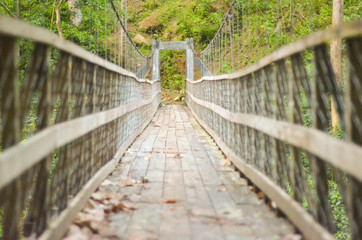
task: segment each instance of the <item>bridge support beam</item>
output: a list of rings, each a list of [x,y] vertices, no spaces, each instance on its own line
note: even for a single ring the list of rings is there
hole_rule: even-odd
[[[153,55],[153,60],[152,75],[152,79],[155,80],[159,80],[160,78],[160,41],[158,40],[153,40],[152,45],[152,49],[154,54]]]
[[[188,46],[188,47],[186,50],[186,78],[190,80],[194,80],[194,56],[193,47],[194,49],[193,43],[193,39],[191,38],[192,39],[187,39],[186,42]]]
[[[186,78],[190,80],[194,80],[194,65],[198,68],[203,76],[212,76],[211,72],[203,62],[194,53],[194,45],[192,37],[191,39],[186,39],[186,41],[172,42],[164,42],[157,40],[153,40],[152,48],[154,53],[153,57],[152,80],[160,79],[160,50],[186,50]],[[141,70],[138,74],[140,77],[143,73]]]

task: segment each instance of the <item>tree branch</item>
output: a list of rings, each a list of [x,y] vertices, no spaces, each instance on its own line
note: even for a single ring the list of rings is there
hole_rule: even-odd
[[[18,18],[21,18],[21,0],[17,0],[17,14]]]
[[[5,11],[11,16],[15,18],[18,17],[12,13],[1,0],[0,2],[0,6],[2,6]]]
[[[61,20],[60,7],[63,0],[60,0],[58,4],[57,4],[55,8],[56,18],[56,24],[59,35],[62,38],[64,38],[63,33],[61,26]]]

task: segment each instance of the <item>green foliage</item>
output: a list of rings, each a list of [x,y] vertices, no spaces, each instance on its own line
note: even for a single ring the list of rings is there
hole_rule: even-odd
[[[163,88],[178,90],[184,89],[184,82],[185,76],[178,73],[177,65],[176,60],[177,59],[185,58],[185,53],[181,51],[179,52],[169,51],[165,51],[161,53],[161,64],[162,62],[161,68],[162,82],[161,84]]]
[[[3,235],[3,208],[0,208],[0,239]]]
[[[331,180],[329,182],[328,180],[329,190],[328,195],[332,210],[332,213],[334,218],[336,222],[337,230],[337,234],[336,232],[335,236],[337,239],[350,239],[349,224],[348,218],[347,218],[344,207],[343,200],[338,189],[338,187],[335,181]]]
[[[177,34],[181,34],[186,38],[193,38],[196,46],[196,48],[203,49],[210,42],[219,28],[223,18],[224,12],[220,12],[220,9],[218,9],[211,4],[217,2],[215,0],[203,0],[199,1],[193,1],[180,18],[177,24],[178,28],[176,32]]]

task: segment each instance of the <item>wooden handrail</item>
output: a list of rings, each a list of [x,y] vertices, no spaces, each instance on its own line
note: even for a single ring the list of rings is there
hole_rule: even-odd
[[[280,121],[252,114],[238,113],[232,112],[215,104],[196,98],[194,95],[187,91],[186,91],[189,97],[199,105],[208,109],[216,113],[223,118],[228,121],[250,127],[282,141],[286,142],[309,152],[317,156],[336,167],[350,174],[361,181],[362,181],[361,169],[362,169],[362,148],[354,143],[339,140],[330,135],[318,130],[301,125],[289,123],[285,121]],[[187,80],[190,84],[196,84],[190,80]]]

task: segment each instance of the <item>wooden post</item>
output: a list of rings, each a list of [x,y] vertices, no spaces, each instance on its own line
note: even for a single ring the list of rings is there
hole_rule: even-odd
[[[186,40],[189,46],[188,50],[187,48],[186,51],[186,78],[192,80],[194,80],[194,62],[193,45],[193,39],[188,39]]]
[[[152,75],[152,79],[155,80],[159,80],[160,78],[160,50],[159,46],[160,44],[159,40],[153,40],[152,46],[153,50],[153,62]]]
[[[342,39],[339,38],[331,41],[331,46],[330,50],[331,60],[332,65],[336,78],[337,82],[341,87],[342,83]],[[333,0],[332,26],[333,27],[337,26],[343,22],[343,10],[344,0]],[[333,131],[336,132],[339,121],[338,113],[335,106],[333,101],[331,101],[331,116]]]
[[[21,18],[21,0],[17,0],[17,17],[20,18]]]
[[[126,55],[125,48],[125,43],[126,41],[125,37],[125,33],[123,29],[121,27],[121,45],[120,50],[121,60],[120,66],[124,68],[125,68]],[[121,8],[125,13],[127,10],[127,0],[121,0]],[[125,15],[122,19],[125,29],[127,29],[127,24],[126,17]]]

